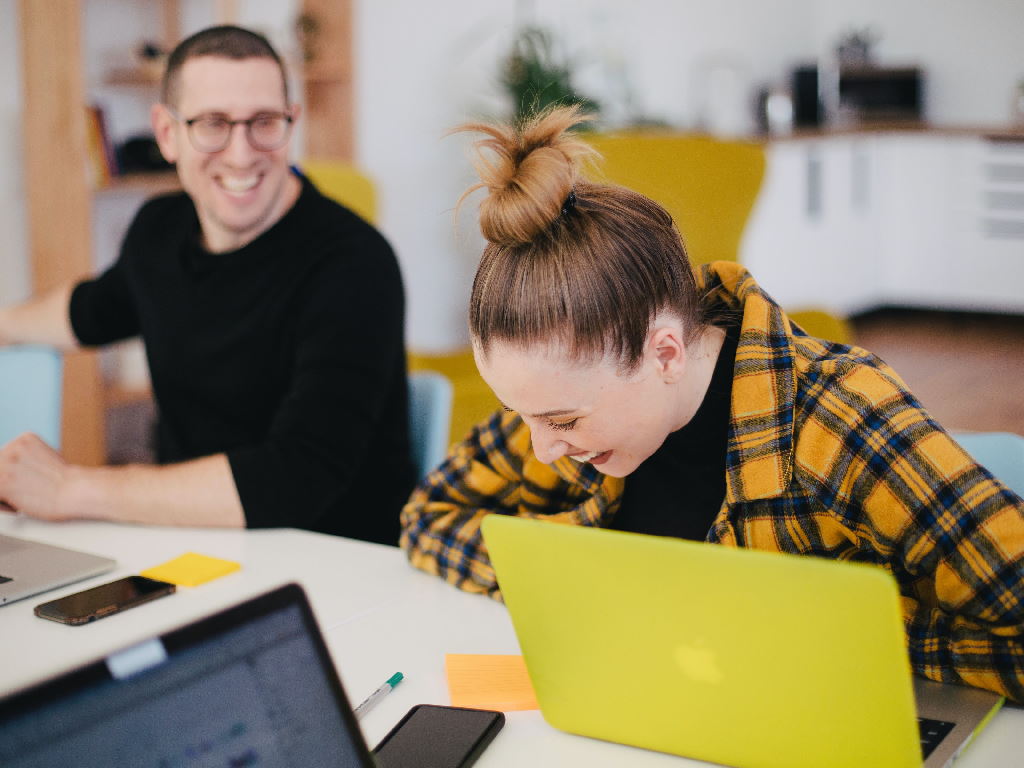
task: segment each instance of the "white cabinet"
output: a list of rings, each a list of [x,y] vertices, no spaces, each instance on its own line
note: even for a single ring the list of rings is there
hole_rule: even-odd
[[[971,138],[906,134],[881,136],[875,146],[879,185],[879,202],[874,223],[879,239],[879,289],[875,302],[911,306],[950,306],[963,259],[952,241],[956,226],[956,187],[964,181],[957,177],[956,155]]]
[[[844,315],[886,305],[1024,313],[1024,141],[990,141],[978,136],[916,133],[883,133],[785,140],[768,145],[766,176],[741,247],[741,259],[759,281],[785,307],[792,309],[814,306]]]
[[[862,310],[877,291],[877,231],[873,224],[876,207],[876,166],[872,136],[793,139],[768,146],[765,179],[741,245],[741,260],[766,290],[787,309],[820,308],[843,315]]]
[[[1024,312],[1024,140],[1004,141],[978,139],[958,158],[963,164],[963,185],[959,187],[956,203],[959,214],[957,218],[958,225],[952,234],[959,252],[963,254],[964,267],[958,276],[956,295],[965,308],[978,307],[1011,312]]]

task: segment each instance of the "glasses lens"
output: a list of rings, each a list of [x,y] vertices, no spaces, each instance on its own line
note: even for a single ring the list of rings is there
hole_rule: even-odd
[[[290,125],[288,118],[283,115],[258,115],[249,122],[249,139],[254,148],[266,151],[279,148],[287,138]]]
[[[222,118],[212,116],[210,117],[202,117],[190,123],[189,127],[191,139],[197,150],[205,152],[215,152],[224,148],[228,142],[232,126],[230,122]]]

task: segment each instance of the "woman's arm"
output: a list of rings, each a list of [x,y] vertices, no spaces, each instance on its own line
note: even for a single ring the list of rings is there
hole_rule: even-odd
[[[903,570],[915,594],[903,596],[903,604],[910,659],[915,670],[935,681],[961,682],[999,692],[1018,702],[1024,702],[1024,502],[977,464],[944,432],[935,430],[892,461],[892,469],[881,481],[892,491],[903,492],[916,488],[914,502],[904,505],[896,494],[875,493],[865,501],[865,513],[874,527],[884,529],[895,520],[907,520],[893,543],[894,566]]]
[[[878,460],[867,459],[855,483],[854,507],[861,509],[855,528],[862,547],[889,565],[901,585],[910,662],[916,671],[939,682],[960,682],[998,692],[1024,703],[1024,502],[978,464],[911,399],[902,397],[876,404],[866,423],[871,425],[869,439],[863,443]]]
[[[601,477],[597,482],[588,482],[588,477],[569,464],[544,465],[532,455],[529,429],[515,413],[498,412],[488,421],[475,427],[468,439],[453,448],[444,463],[429,474],[425,481],[414,491],[401,516],[402,533],[400,543],[414,566],[439,576],[459,588],[501,599],[497,583],[479,528],[484,516],[491,513],[544,518],[571,524],[598,525],[621,491],[621,480]]]

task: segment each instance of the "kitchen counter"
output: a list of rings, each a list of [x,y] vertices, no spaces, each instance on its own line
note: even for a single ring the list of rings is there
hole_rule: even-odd
[[[882,122],[827,126],[815,128],[796,128],[790,133],[773,135],[761,134],[751,138],[759,141],[770,142],[861,135],[902,133],[955,136],[976,136],[995,141],[1024,141],[1024,124],[958,125],[939,124],[926,122],[904,122]]]

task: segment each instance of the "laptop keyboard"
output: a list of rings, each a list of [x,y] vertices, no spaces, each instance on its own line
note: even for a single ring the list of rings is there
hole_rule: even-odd
[[[923,718],[917,718],[919,727],[921,748],[924,759],[927,759],[931,753],[945,737],[954,727],[954,723],[938,720]]]

